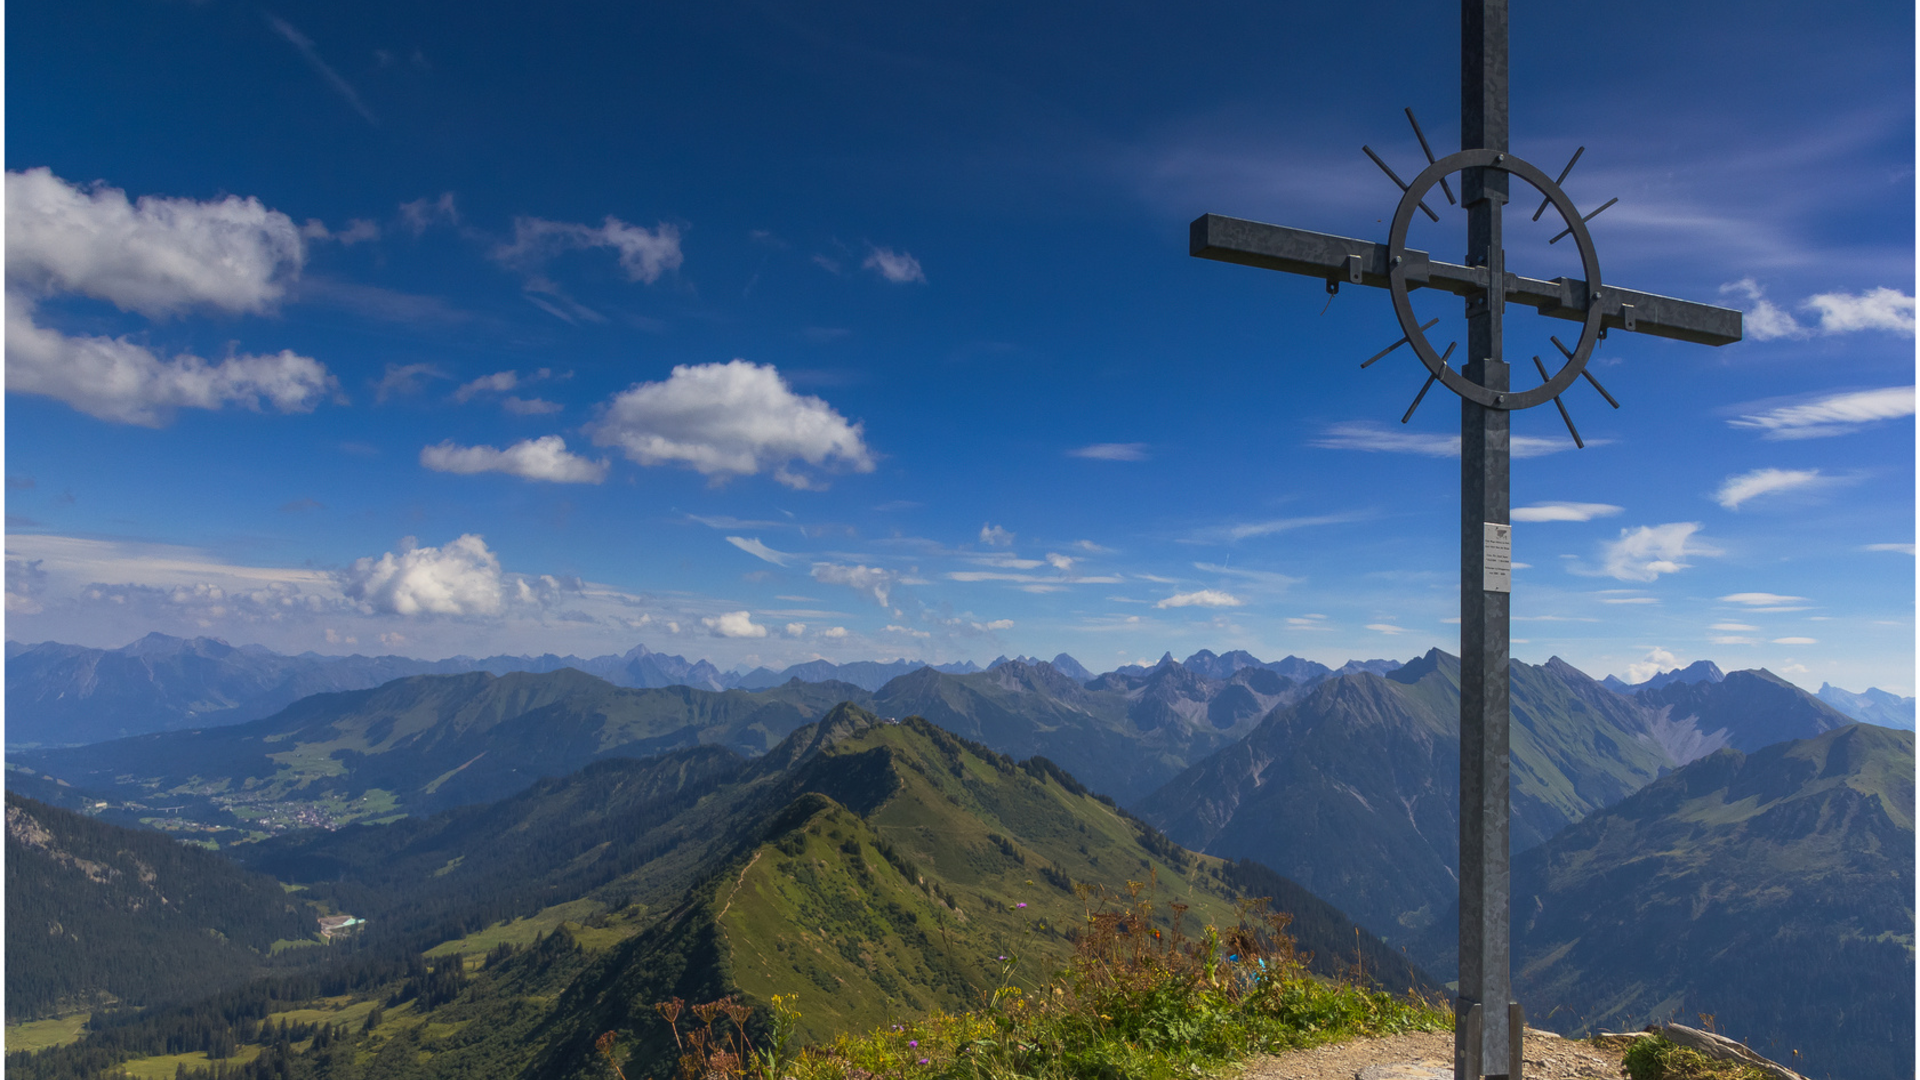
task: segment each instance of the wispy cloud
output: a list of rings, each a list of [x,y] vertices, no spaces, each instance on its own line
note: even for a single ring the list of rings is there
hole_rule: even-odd
[[[1915,543],[1876,543],[1863,546],[1861,550],[1880,552],[1897,552],[1911,555],[1915,554]]]
[[[592,460],[570,453],[560,435],[550,435],[517,443],[502,450],[486,445],[463,447],[449,441],[423,448],[420,454],[420,464],[435,471],[463,474],[498,472],[536,481],[599,484],[605,479],[609,464],[606,459]]]
[[[1755,498],[1819,486],[1825,481],[1818,469],[1788,470],[1773,468],[1762,468],[1727,478],[1712,498],[1727,510],[1737,510],[1742,504]]]
[[[1147,443],[1100,443],[1068,450],[1066,455],[1086,459],[1112,461],[1143,461],[1148,459]]]
[[[737,548],[766,562],[781,566],[787,565],[795,556],[789,553],[778,551],[769,547],[757,538],[745,538],[737,536],[726,536],[726,541]]]
[[[1459,436],[1397,430],[1370,422],[1358,421],[1332,424],[1309,444],[1322,448],[1405,454],[1441,458],[1457,458],[1460,454],[1461,441]],[[1530,458],[1575,449],[1571,440],[1530,436],[1513,436],[1509,442],[1513,458]],[[1609,440],[1587,439],[1587,446],[1605,445]]]
[[[1236,541],[1267,536],[1310,527],[1348,523],[1369,518],[1371,514],[1357,511],[1244,523],[1201,530],[1194,538],[1195,542],[1207,542]]]
[[[266,19],[271,28],[291,44],[314,70],[358,113],[371,124],[377,127],[379,123],[351,85],[319,56],[314,42],[297,29],[278,17],[267,14]]]
[[[869,252],[861,267],[874,271],[887,281],[898,284],[915,283],[925,283],[927,279],[919,261],[911,254],[871,245]]]
[[[1763,592],[1743,592],[1718,597],[1721,602],[1734,604],[1755,612],[1794,612],[1808,610],[1807,597]]]
[[[1622,512],[1622,507],[1608,504],[1573,502],[1548,502],[1512,509],[1510,518],[1515,522],[1586,522],[1598,517],[1614,516]]]
[[[1575,571],[1612,577],[1624,581],[1654,581],[1662,574],[1675,573],[1690,566],[1685,558],[1716,555],[1720,552],[1695,536],[1702,526],[1691,521],[1621,529],[1619,539],[1602,544],[1601,565],[1598,570]]]
[[[1799,403],[1782,405],[1759,412],[1742,415],[1728,421],[1730,426],[1760,431],[1765,439],[1787,440],[1835,436],[1851,433],[1876,422],[1915,414],[1915,387],[1905,386],[1836,393]]]
[[[1188,607],[1207,607],[1214,608],[1243,606],[1244,601],[1228,593],[1218,590],[1204,589],[1198,591],[1173,595],[1157,602],[1155,606],[1161,609]]]
[[[1240,578],[1247,581],[1279,589],[1283,589],[1300,583],[1306,579],[1276,572],[1235,567],[1212,563],[1194,562],[1193,567],[1204,572]]]

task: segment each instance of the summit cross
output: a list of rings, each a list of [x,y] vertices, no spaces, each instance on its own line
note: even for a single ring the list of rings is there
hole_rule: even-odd
[[[1191,223],[1190,255],[1326,279],[1329,294],[1343,283],[1389,288],[1403,337],[1363,366],[1408,343],[1430,373],[1414,408],[1437,380],[1462,397],[1461,612],[1461,746],[1459,979],[1456,1003],[1454,1074],[1457,1080],[1521,1080],[1524,1012],[1512,998],[1510,942],[1509,684],[1511,531],[1509,496],[1511,411],[1554,400],[1577,446],[1583,444],[1559,395],[1582,375],[1616,408],[1620,407],[1586,368],[1595,345],[1610,329],[1718,346],[1742,339],[1741,312],[1603,285],[1587,222],[1613,203],[1581,216],[1559,186],[1580,156],[1578,151],[1556,180],[1508,152],[1508,0],[1461,0],[1461,151],[1436,161],[1410,109],[1408,115],[1430,164],[1412,182],[1403,182],[1370,149],[1366,152],[1404,192],[1385,244],[1208,214]],[[1579,249],[1585,278],[1532,279],[1507,271],[1501,216],[1515,175],[1544,196],[1535,220],[1552,204],[1560,214]],[[1504,308],[1510,302],[1534,307],[1543,315],[1582,323],[1580,341],[1572,349],[1553,338],[1565,361],[1554,374],[1534,356],[1543,385],[1515,392],[1504,355]],[[1440,220],[1423,199],[1437,182],[1452,203],[1445,177],[1457,171],[1468,222],[1465,265],[1442,263],[1404,245],[1415,212]],[[1438,289],[1465,299],[1467,356],[1458,371],[1429,344],[1407,295],[1418,288]]]

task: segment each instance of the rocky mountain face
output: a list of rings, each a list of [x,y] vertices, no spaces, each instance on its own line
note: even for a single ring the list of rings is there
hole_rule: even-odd
[[[1915,729],[1915,698],[1902,697],[1874,687],[1857,694],[1823,683],[1816,697],[1857,721],[1898,729],[1911,731]]]
[[[1271,713],[1247,737],[1199,763],[1138,804],[1137,811],[1185,845],[1222,856],[1255,858],[1326,896],[1362,923],[1395,940],[1425,926],[1443,910],[1457,889],[1459,748],[1457,658],[1435,651],[1384,676],[1365,671],[1326,680],[1295,703]],[[1668,758],[1637,729],[1634,708],[1564,664],[1535,667],[1515,663],[1513,687],[1513,843],[1517,849],[1537,844],[1567,824],[1636,790],[1656,776]]]
[[[1632,1030],[1655,1019],[1711,1014],[1718,1029],[1805,1074],[1880,1080],[1911,1076],[1914,1050],[1914,735],[1869,725],[1853,725],[1746,753],[1724,748],[1685,766],[1514,858],[1512,885],[1516,989],[1532,1020],[1568,1034],[1586,1030]],[[1412,943],[1415,957],[1450,978],[1455,954],[1457,906]]]
[[[1693,739],[1705,753],[1724,747],[1750,752],[1788,739],[1804,738],[1851,724],[1855,720],[1765,669],[1732,672],[1721,679],[1692,682],[1672,681],[1663,686],[1635,691],[1633,699],[1681,738]],[[1701,755],[1696,753],[1676,759],[1679,764]]]

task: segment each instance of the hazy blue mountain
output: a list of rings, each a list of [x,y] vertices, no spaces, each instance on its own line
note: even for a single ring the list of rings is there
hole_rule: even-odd
[[[1763,669],[1727,673],[1721,680],[1671,681],[1661,687],[1636,690],[1632,699],[1657,715],[1662,723],[1690,728],[1719,745],[1708,745],[1708,751],[1725,746],[1747,752],[1791,739],[1804,739],[1855,722],[1852,718],[1796,686]]]
[[[1886,727],[1911,731],[1915,730],[1915,698],[1898,696],[1876,688],[1870,688],[1863,693],[1856,694],[1823,682],[1817,697],[1853,719]]]
[[[1340,668],[1333,671],[1332,675],[1345,675],[1365,671],[1380,675],[1385,675],[1403,666],[1399,661],[1388,659],[1374,659],[1370,660],[1350,660]]]
[[[1513,868],[1516,991],[1533,1022],[1569,1034],[1592,1030],[1632,1030],[1655,1020],[1712,1014],[1718,1029],[1809,1076],[1880,1080],[1911,1077],[1914,1051],[1914,734],[1859,724],[1745,753],[1729,749],[1701,758],[1514,858]],[[1443,979],[1453,977],[1457,906],[1414,942],[1413,954]]]
[[[1608,675],[1601,683],[1609,689],[1624,694],[1631,694],[1644,689],[1656,689],[1675,683],[1720,682],[1724,677],[1723,672],[1712,661],[1700,660],[1682,668],[1656,674],[1644,682],[1636,684],[1629,684],[1612,675]]]
[[[782,685],[796,678],[806,682],[839,681],[874,692],[893,679],[922,667],[931,666],[940,671],[959,674],[973,673],[982,670],[971,661],[940,665],[929,665],[924,661],[900,659],[892,662],[858,661],[841,664],[820,660],[794,665],[778,672],[762,667],[733,679],[731,685],[736,688],[752,690]]]
[[[1068,654],[1063,652],[1056,655],[1050,662],[1055,669],[1075,680],[1083,683],[1094,678],[1094,674],[1077,660]]]

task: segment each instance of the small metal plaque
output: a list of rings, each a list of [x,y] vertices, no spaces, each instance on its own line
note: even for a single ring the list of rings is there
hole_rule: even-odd
[[[1512,524],[1487,522],[1484,526],[1483,561],[1483,591],[1511,593],[1512,543]]]

